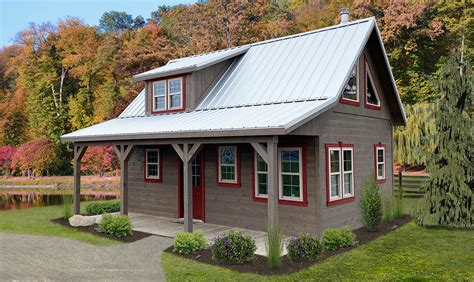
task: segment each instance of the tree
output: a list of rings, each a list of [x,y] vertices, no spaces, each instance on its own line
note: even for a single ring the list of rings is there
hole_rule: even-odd
[[[81,169],[90,173],[97,174],[102,177],[106,172],[110,172],[116,170],[118,166],[118,159],[113,149],[109,146],[90,146],[87,150],[83,157],[81,164]]]
[[[473,172],[474,166],[472,158],[474,154],[472,130],[472,95],[473,81],[472,72],[469,65],[465,66],[461,63],[459,54],[453,54],[448,62],[441,70],[436,86],[440,96],[437,105],[435,115],[436,133],[434,137],[435,145],[428,167],[430,178],[426,187],[425,196],[420,202],[415,214],[417,223],[426,226],[437,226],[470,227],[473,223],[474,208],[472,199],[474,190]],[[464,69],[462,75],[460,69]]]
[[[16,151],[16,148],[12,146],[1,146],[0,149],[0,169],[1,167],[5,175],[6,174],[10,174],[11,168],[11,164],[12,158]]]
[[[45,139],[40,139],[28,142],[18,148],[12,158],[11,163],[12,169],[19,169],[25,175],[32,176],[30,175],[40,176],[45,174],[48,175],[55,170],[59,162],[58,151],[53,143]]]
[[[136,29],[146,24],[142,16],[138,16],[133,20],[133,16],[124,12],[111,11],[109,12],[105,12],[102,16],[99,21],[99,30],[106,33],[123,31]]]

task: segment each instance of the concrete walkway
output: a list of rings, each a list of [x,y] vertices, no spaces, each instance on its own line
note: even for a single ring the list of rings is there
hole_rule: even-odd
[[[17,280],[49,280],[72,281],[96,280],[107,281],[165,281],[165,276],[160,265],[161,252],[172,244],[172,240],[168,238],[153,236],[131,243],[125,243],[106,247],[93,245],[63,238],[41,236],[9,234],[0,233],[0,281]]]
[[[174,238],[176,234],[184,230],[184,225],[176,220],[177,219],[134,213],[129,213],[129,216],[132,221],[134,230],[145,232],[170,238]],[[266,232],[252,230],[225,226],[216,224],[204,223],[198,221],[193,224],[193,230],[202,230],[204,235],[208,239],[209,243],[214,238],[225,233],[229,230],[239,231],[250,236],[255,240],[257,248],[256,254],[266,256],[266,249],[265,245],[266,241]],[[286,254],[286,248],[284,248],[284,254]]]

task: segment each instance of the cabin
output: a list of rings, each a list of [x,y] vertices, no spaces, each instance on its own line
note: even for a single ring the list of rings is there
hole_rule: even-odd
[[[285,234],[293,235],[305,232],[318,234],[328,227],[348,226],[355,228],[363,226],[357,202],[366,179],[374,176],[382,193],[393,194],[393,173],[392,138],[394,126],[406,125],[405,115],[375,18],[347,21],[347,14],[341,23],[330,27],[204,54],[169,61],[166,65],[134,76],[135,81],[144,82],[145,88],[118,117],[62,136],[62,142],[74,142],[74,211],[79,214],[80,176],[80,161],[88,146],[111,145],[119,157],[121,169],[121,214],[132,212],[184,220],[184,231],[193,232],[193,222],[199,221],[255,230],[281,227]]]

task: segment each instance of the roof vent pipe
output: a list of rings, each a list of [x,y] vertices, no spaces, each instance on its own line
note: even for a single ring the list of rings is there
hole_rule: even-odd
[[[341,8],[340,11],[340,22],[341,24],[348,23],[349,21],[349,8],[345,7],[347,8]]]

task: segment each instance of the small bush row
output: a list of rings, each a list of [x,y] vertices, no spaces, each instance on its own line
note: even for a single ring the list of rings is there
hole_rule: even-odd
[[[117,215],[104,214],[101,221],[99,225],[99,229],[100,231],[115,237],[124,237],[132,234],[132,225],[131,221],[128,216],[124,215],[117,216]]]
[[[120,211],[120,203],[117,199],[117,201],[112,201],[102,202],[92,203],[86,206],[86,211],[88,215],[101,215],[99,214],[118,212]]]
[[[207,245],[207,241],[203,234],[204,233],[200,230],[193,233],[185,232],[181,232],[176,235],[174,242],[174,247],[175,251],[181,254],[188,254],[200,251],[204,249]]]

